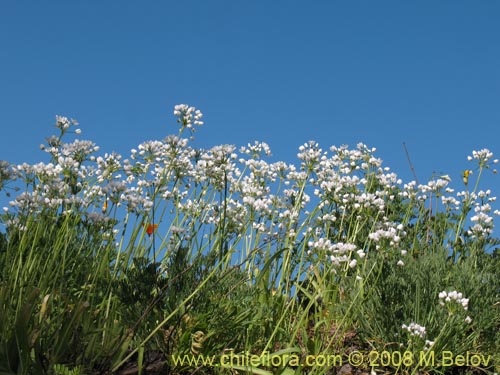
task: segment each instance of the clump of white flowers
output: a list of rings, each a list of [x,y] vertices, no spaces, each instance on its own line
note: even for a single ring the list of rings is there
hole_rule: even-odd
[[[471,153],[473,154],[467,158],[470,161],[474,160],[478,160],[481,166],[482,163],[483,165],[489,162],[493,157],[493,153],[488,149],[484,148],[484,149],[479,150],[475,150]],[[498,163],[498,159],[496,159],[492,161],[494,164]]]
[[[444,291],[443,291],[439,293],[439,300],[440,305],[445,306],[445,304],[451,303],[455,303],[462,306],[464,310],[467,310],[468,308],[469,299],[463,297],[462,293],[455,291],[448,292]]]
[[[376,243],[378,243],[384,240],[388,240],[390,246],[394,247],[398,246],[401,240],[406,234],[404,230],[404,226],[400,223],[384,222],[383,227],[373,232],[369,233],[368,238]]]
[[[315,241],[309,241],[308,244],[309,249],[308,252],[309,255],[316,251],[325,251],[329,256],[330,260],[335,266],[339,266],[343,263],[348,264],[349,268],[355,268],[358,262],[354,257],[354,253],[361,259],[365,257],[365,253],[362,249],[358,249],[356,245],[354,244],[338,242],[339,243],[332,243],[329,239],[321,238]]]
[[[426,333],[426,329],[425,327],[413,322],[412,322],[408,325],[404,324],[402,325],[402,329],[407,331],[409,332],[411,336],[415,336],[419,337],[423,339],[425,337]]]
[[[493,232],[493,218],[487,214],[491,211],[491,206],[487,204],[480,206],[476,206],[474,209],[475,215],[470,219],[474,224],[468,232],[469,235],[483,237],[488,235]]]
[[[208,149],[194,149],[183,135],[184,130],[192,136],[196,127],[203,125],[201,110],[186,104],[178,104],[173,111],[179,126],[179,134],[167,136],[164,140],[145,141],[132,151],[129,158],[123,160],[120,154],[93,155],[100,149],[93,142],[82,140],[64,143],[61,137],[79,123],[66,117],[56,115],[56,125],[61,134],[48,138],[42,149],[51,156],[51,163],[12,166],[0,161],[0,188],[15,178],[24,181],[28,190],[14,198],[3,210],[9,215],[39,213],[48,208],[55,210],[94,209],[97,213],[118,215],[117,208],[138,215],[151,215],[163,205],[167,206],[166,212],[177,212],[190,225],[208,225],[210,233],[221,233],[237,243],[247,236],[256,248],[263,243],[288,248],[292,242],[307,251],[312,261],[330,267],[334,274],[342,267],[346,275],[357,274],[371,253],[387,255],[400,268],[413,260],[405,258],[409,244],[408,234],[416,221],[427,217],[414,217],[410,210],[405,217],[395,217],[392,212],[395,203],[400,207],[412,207],[417,200],[422,208],[441,199],[443,209],[465,215],[472,225],[461,233],[466,240],[491,237],[494,228],[493,217],[500,212],[492,207],[495,198],[490,196],[490,190],[456,192],[448,186],[452,179],[446,174],[423,185],[412,182],[406,184],[374,155],[376,149],[359,143],[354,150],[345,145],[324,149],[315,141],[306,142],[298,148],[298,165],[281,162],[270,163],[263,159],[272,154],[268,144],[256,141],[238,149],[233,145],[218,145]],[[496,163],[488,149],[473,152],[469,158],[485,168]],[[98,215],[85,215],[90,222],[101,222]],[[434,235],[428,228],[425,235]],[[458,224],[465,226],[465,218]],[[279,243],[286,238],[286,244]]]
[[[64,131],[70,128],[71,125],[76,126],[78,126],[78,122],[77,121],[73,119],[69,119],[66,117],[58,115],[56,115],[56,124],[55,126],[61,130]]]
[[[203,121],[200,120],[203,116],[201,111],[192,106],[188,106],[187,104],[178,104],[180,105],[175,105],[174,110],[174,115],[178,117],[177,122],[181,124],[180,132],[187,128],[191,133],[191,134],[195,132],[194,126],[199,126],[203,125]]]
[[[240,152],[249,155],[254,159],[258,159],[260,158],[262,153],[263,153],[267,156],[271,156],[271,150],[268,144],[264,142],[260,142],[256,141],[252,144],[248,143],[246,147],[244,146],[240,148]]]

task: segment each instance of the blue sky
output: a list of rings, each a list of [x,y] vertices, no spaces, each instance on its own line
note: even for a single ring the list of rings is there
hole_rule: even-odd
[[[37,148],[45,137],[52,134],[56,114],[77,118],[83,131],[80,138],[93,140],[106,152],[116,151],[125,154],[142,141],[161,138],[177,131],[172,111],[175,104],[186,103],[202,109],[206,125],[198,130],[195,145],[207,147],[227,142],[240,146],[255,140],[266,141],[271,147],[275,159],[294,162],[298,146],[311,139],[318,140],[325,150],[331,145],[364,143],[378,149],[378,157],[406,180],[412,179],[402,144],[406,142],[420,182],[425,181],[434,173],[448,173],[457,182],[461,181],[460,172],[468,166],[466,156],[474,149],[487,147],[499,157],[500,93],[500,2],[496,1],[260,1],[117,1],[12,1],[3,3],[0,12],[0,121],[2,132],[0,139],[0,158],[16,163],[46,160],[46,155]],[[498,193],[498,176],[487,175],[485,183]]]

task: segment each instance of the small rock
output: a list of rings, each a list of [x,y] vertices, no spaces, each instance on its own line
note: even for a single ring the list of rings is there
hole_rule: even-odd
[[[337,374],[340,375],[348,375],[352,374],[352,367],[348,364],[344,364],[346,365],[343,365]]]

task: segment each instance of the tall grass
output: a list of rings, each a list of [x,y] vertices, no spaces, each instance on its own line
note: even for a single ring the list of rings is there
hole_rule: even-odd
[[[31,165],[0,164],[0,186],[7,195],[14,195],[1,218],[0,253],[0,374],[89,374],[128,371],[156,371],[179,373],[329,374],[352,362],[352,352],[363,353],[364,362],[356,364],[360,371],[411,373],[423,372],[450,373],[458,369],[441,361],[440,352],[449,351],[455,356],[476,353],[497,357],[476,367],[486,372],[498,372],[500,335],[500,289],[498,240],[493,237],[492,198],[490,190],[481,190],[480,176],[497,163],[487,149],[476,151],[469,157],[474,166],[455,182],[445,175],[423,184],[404,183],[374,156],[375,151],[360,143],[354,150],[344,146],[323,151],[317,143],[309,142],[299,148],[298,165],[265,161],[271,152],[265,143],[248,144],[237,152],[235,146],[221,145],[208,150],[193,148],[190,142],[203,115],[194,108],[182,105],[175,108],[179,126],[179,135],[142,143],[125,161],[116,153],[95,156],[99,148],[89,141],[63,142],[77,123],[57,116],[58,135],[50,137],[42,148],[49,154],[50,162]],[[212,366],[172,361],[173,356],[222,356],[229,353],[240,360],[250,355],[262,355],[258,362],[235,361]],[[406,361],[376,364],[373,357],[382,352],[405,355]],[[329,366],[304,360],[337,354],[344,362]],[[418,363],[418,357],[435,351],[435,362]],[[471,365],[457,370],[473,371]],[[281,357],[279,364],[268,359]]]

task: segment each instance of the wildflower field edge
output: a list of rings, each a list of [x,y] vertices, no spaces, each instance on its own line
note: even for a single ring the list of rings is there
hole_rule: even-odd
[[[57,115],[57,133],[41,146],[51,160],[31,165],[0,162],[0,188],[9,202],[0,217],[0,372],[6,374],[115,373],[134,366],[139,373],[155,362],[163,372],[221,374],[244,370],[240,366],[204,367],[173,363],[171,357],[271,353],[275,356],[294,353],[301,357],[338,355],[348,361],[351,352],[408,353],[415,359],[423,353],[453,353],[454,358],[474,353],[493,357],[475,369],[492,374],[500,371],[500,242],[494,235],[494,219],[500,212],[491,208],[496,198],[481,186],[481,176],[487,171],[495,172],[497,161],[488,149],[473,151],[463,175],[456,182],[446,175],[433,178],[425,184],[405,183],[375,156],[376,150],[365,145],[332,147],[325,151],[313,140],[299,147],[297,164],[267,161],[272,150],[260,141],[237,149],[231,145],[219,145],[207,150],[191,147],[195,131],[203,124],[201,111],[185,104],[174,107],[179,132],[160,141],[147,141],[132,150],[127,159],[116,153],[97,155],[99,148],[93,142],[76,139],[67,143],[65,138],[81,132],[76,121]],[[474,365],[450,366],[439,357],[432,362],[412,361],[375,366],[365,356],[359,371],[386,371],[397,373],[475,371]],[[245,369],[254,373],[334,374],[342,366],[304,366],[284,361],[277,367],[264,362]]]

